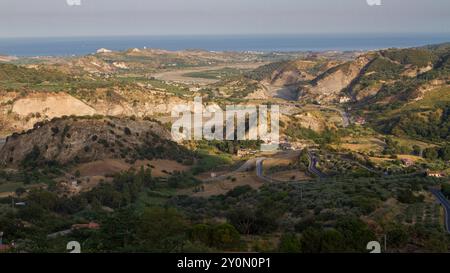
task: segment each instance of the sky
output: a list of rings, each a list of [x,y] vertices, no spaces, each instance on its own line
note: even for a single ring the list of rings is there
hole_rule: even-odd
[[[15,37],[59,37],[84,36],[156,35],[213,35],[254,34],[290,34],[333,33],[438,33],[450,32],[450,0],[381,0],[381,6],[371,6],[366,2],[375,0],[0,0],[0,38]],[[68,5],[67,1],[81,1],[81,5]]]

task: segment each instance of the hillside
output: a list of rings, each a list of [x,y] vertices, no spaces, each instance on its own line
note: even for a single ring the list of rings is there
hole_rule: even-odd
[[[5,166],[35,167],[55,164],[62,165],[76,163],[88,162],[105,159],[120,159],[131,162],[140,159],[178,159],[182,160],[189,155],[176,144],[169,140],[170,134],[158,123],[152,121],[142,120],[95,117],[79,117],[75,118],[65,118],[55,119],[46,123],[37,123],[33,129],[21,134],[14,134],[7,139],[5,144],[0,151],[0,163]]]
[[[402,105],[392,110],[379,111],[371,111],[374,126],[384,133],[391,134],[398,136],[409,136],[415,138],[436,141],[450,141],[450,87],[438,88],[427,91],[425,95],[419,99]]]
[[[364,53],[356,56],[351,60],[327,58],[313,58],[273,63],[263,66],[247,74],[248,78],[272,85],[279,86],[287,86],[296,85],[299,90],[299,100],[303,102],[314,101],[321,103],[345,103],[350,102],[359,106],[370,105],[382,105],[405,102],[415,100],[419,100],[430,90],[447,85],[449,80],[449,68],[450,46],[445,44],[420,48],[398,49],[391,49]]]

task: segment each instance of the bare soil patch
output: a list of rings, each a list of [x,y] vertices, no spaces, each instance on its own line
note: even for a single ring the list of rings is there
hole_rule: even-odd
[[[225,194],[231,190],[239,186],[243,186],[247,185],[255,189],[257,189],[264,185],[264,184],[261,180],[257,178],[254,172],[247,172],[243,173],[237,173],[230,175],[230,179],[226,178],[222,180],[203,184],[204,186],[204,190],[196,193],[192,193],[192,190],[186,190],[181,193],[184,194],[188,194],[193,196],[202,197],[206,197],[218,195]]]

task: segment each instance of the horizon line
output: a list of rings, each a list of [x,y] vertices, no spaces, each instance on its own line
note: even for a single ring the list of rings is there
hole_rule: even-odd
[[[62,39],[79,38],[111,38],[134,37],[243,37],[247,36],[252,37],[258,36],[262,37],[267,36],[313,36],[326,35],[330,36],[335,35],[335,36],[350,35],[416,35],[449,35],[450,37],[450,32],[307,32],[303,33],[242,33],[206,34],[122,34],[100,35],[91,34],[83,35],[72,35],[30,36],[8,36],[0,37],[0,39],[51,39],[58,38]]]

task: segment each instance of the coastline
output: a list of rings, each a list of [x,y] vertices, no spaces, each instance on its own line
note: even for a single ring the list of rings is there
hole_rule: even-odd
[[[315,52],[332,51],[364,51],[395,47],[397,48],[414,47],[450,42],[450,33],[424,34],[417,34],[411,33],[401,34],[383,33],[385,34],[367,33],[365,34],[319,34],[275,35],[239,35],[169,36],[129,36],[97,37],[78,37],[0,38],[0,54],[19,57],[70,56],[80,56],[95,53],[98,48],[106,48],[116,51],[121,51],[131,48],[147,48],[162,49],[174,51],[193,49],[202,49],[208,51],[253,52],[267,53],[272,52],[301,52],[311,51]]]

